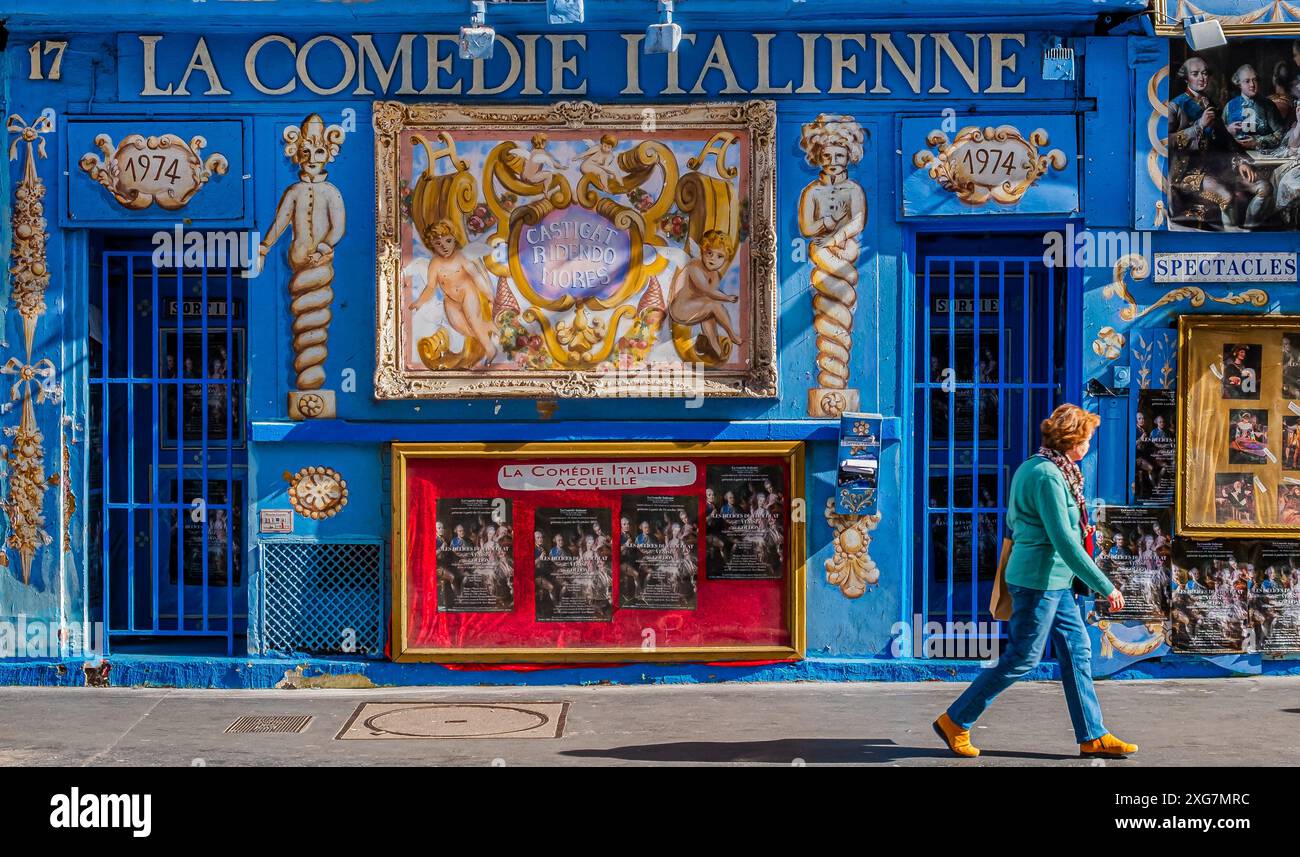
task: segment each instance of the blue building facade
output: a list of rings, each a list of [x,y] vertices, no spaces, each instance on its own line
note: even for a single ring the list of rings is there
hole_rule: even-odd
[[[6,546],[0,600],[14,649],[0,664],[5,682],[219,685],[223,686],[968,677],[1002,632],[986,615],[1010,474],[1037,446],[1037,423],[1060,401],[1080,402],[1104,420],[1084,471],[1108,540],[1135,508],[1176,516],[1183,448],[1153,454],[1141,419],[1176,420],[1180,317],[1296,313],[1296,224],[1267,163],[1228,188],[1224,206],[1170,189],[1170,100],[1184,91],[1182,35],[1166,31],[1182,10],[1130,0],[924,0],[888,16],[846,0],[682,0],[675,9],[684,39],[674,53],[645,52],[655,3],[588,1],[584,22],[551,22],[546,3],[488,3],[486,22],[497,34],[491,59],[462,59],[457,35],[470,21],[470,3],[126,3],[110,19],[91,3],[19,4],[5,15],[4,77],[11,161],[1,177],[9,264],[3,303]],[[1163,617],[1090,618],[1098,674],[1129,676],[1289,672],[1287,651],[1222,640],[1172,646],[1168,603]],[[626,574],[630,501],[599,480],[567,496],[563,467],[630,463],[654,497],[698,490],[682,521],[695,532],[691,580],[665,589]],[[604,569],[611,619],[555,595],[556,625],[539,619],[543,590],[559,585],[528,560],[527,541],[551,542],[547,513],[604,510],[573,531]],[[746,573],[712,511],[747,460],[773,469],[738,478],[739,498],[783,546]],[[1288,56],[1295,21],[1230,26],[1228,51]],[[450,567],[474,576],[503,560],[508,593],[439,576]],[[472,522],[484,560],[459,559],[450,546],[457,521]],[[866,494],[844,494],[848,459],[871,461]],[[1196,254],[1234,254],[1238,267],[1210,270]],[[1284,458],[1280,409],[1270,449]],[[671,465],[689,469],[691,482],[669,483]],[[1282,519],[1262,537],[1286,544]]]

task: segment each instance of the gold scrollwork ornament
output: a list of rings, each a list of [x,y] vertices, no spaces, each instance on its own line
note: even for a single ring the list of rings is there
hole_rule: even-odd
[[[834,498],[829,498],[823,515],[834,530],[832,557],[825,561],[826,580],[829,584],[839,587],[845,597],[855,599],[862,596],[869,587],[878,583],[880,570],[869,554],[871,534],[881,522],[881,515],[845,515],[837,512]]]
[[[11,220],[14,237],[10,270],[12,297],[23,323],[25,360],[12,356],[0,369],[0,374],[15,377],[10,392],[11,401],[22,401],[18,425],[3,428],[9,443],[0,448],[0,458],[5,466],[6,493],[0,505],[7,519],[5,546],[18,552],[23,584],[29,586],[36,553],[54,540],[45,527],[43,508],[46,489],[60,482],[60,474],[45,475],[44,437],[36,420],[34,404],[45,403],[55,387],[56,367],[48,358],[34,360],[32,354],[37,323],[46,312],[45,294],[51,278],[46,255],[46,222],[43,215],[45,187],[36,170],[36,159],[47,157],[43,135],[53,130],[53,123],[45,113],[29,124],[18,114],[9,115],[5,129],[16,135],[9,147],[10,160],[17,160],[20,142],[26,145],[23,175],[16,188]],[[0,565],[8,565],[8,557],[0,552]],[[38,389],[33,397],[32,384]]]
[[[214,153],[204,158],[201,150],[208,144],[204,137],[196,135],[187,143],[175,135],[146,136],[135,134],[127,136],[115,148],[109,135],[101,133],[95,137],[94,143],[103,156],[88,152],[79,159],[79,165],[86,174],[105,188],[121,206],[133,210],[142,210],[154,204],[165,210],[176,210],[185,206],[213,175],[224,175],[228,169],[228,161],[222,154]]]
[[[1068,161],[1061,149],[1040,152],[1050,143],[1046,130],[1036,129],[1026,138],[1015,126],[1003,125],[996,127],[971,126],[961,129],[952,141],[942,131],[933,130],[926,137],[927,148],[915,153],[912,159],[913,166],[919,169],[928,168],[928,174],[941,188],[954,194],[962,202],[972,206],[981,206],[990,201],[1004,205],[1017,204],[1030,188],[1052,169],[1059,171],[1066,168]]]

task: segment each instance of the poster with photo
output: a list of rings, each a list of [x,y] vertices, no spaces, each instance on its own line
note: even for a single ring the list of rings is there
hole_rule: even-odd
[[[1138,404],[1135,417],[1135,467],[1134,498],[1141,504],[1168,505],[1174,502],[1176,480],[1175,459],[1176,446],[1175,429],[1177,407],[1175,391],[1170,389],[1143,389],[1138,391]]]
[[[623,608],[662,610],[695,610],[697,605],[699,552],[698,495],[686,496],[624,495],[621,506],[620,527],[619,606]]]
[[[1277,488],[1278,523],[1284,526],[1300,526],[1300,479],[1292,476],[1284,476]]]
[[[204,556],[206,551],[208,585],[225,587],[228,579],[228,570],[233,573],[233,584],[241,583],[243,551],[238,549],[230,551],[232,532],[238,540],[243,531],[244,485],[239,479],[229,483],[223,478],[209,478],[205,492],[202,478],[184,478],[182,487],[183,495],[179,500],[186,506],[179,514],[183,531],[180,560],[183,564],[185,586],[203,586]],[[169,581],[174,584],[178,581],[176,515],[171,515],[170,547],[165,558],[169,569]],[[195,521],[194,502],[202,498],[206,515],[207,538],[205,544],[203,516]],[[175,487],[175,479],[168,479],[165,484]]]
[[[1272,457],[1269,451],[1269,411],[1265,409],[1244,409],[1234,408],[1229,411],[1228,432],[1228,464],[1266,465]]]
[[[1254,574],[1249,597],[1249,619],[1255,651],[1263,653],[1300,652],[1300,545],[1294,542],[1265,542],[1259,542],[1253,559]]]
[[[1179,318],[1180,364],[1183,368],[1178,383],[1175,528],[1177,535],[1198,538],[1242,538],[1283,539],[1300,537],[1300,493],[1292,490],[1300,484],[1300,402],[1283,399],[1284,377],[1279,368],[1294,359],[1285,352],[1300,343],[1300,316],[1268,315],[1244,317],[1184,315]],[[1228,399],[1225,385],[1236,378],[1247,388],[1257,386],[1253,401]],[[1254,340],[1249,347],[1240,345],[1244,340]],[[1226,371],[1222,361],[1230,358]]]
[[[1282,334],[1281,345],[1281,357],[1282,395],[1284,399],[1300,400],[1300,332],[1288,332]]]
[[[1256,503],[1256,488],[1253,474],[1247,472],[1215,473],[1215,506],[1217,523],[1253,523],[1257,522]]]
[[[782,468],[774,465],[764,466],[729,464],[708,466],[706,486],[706,570],[708,579],[780,579],[784,574],[786,551],[786,505],[782,489],[785,482]]]
[[[954,581],[971,581],[977,572],[980,582],[989,582],[995,578],[1000,548],[1000,532],[997,512],[981,512],[974,523],[970,512],[951,513],[937,513],[930,516],[931,548],[931,566],[935,580],[942,583],[950,578]],[[948,517],[952,518],[952,539],[949,545]],[[972,538],[972,525],[978,527],[978,538]]]
[[[502,498],[443,498],[436,501],[436,565],[438,584],[437,610],[443,613],[489,613],[512,612],[514,607],[513,519],[510,500]]]
[[[952,338],[946,330],[931,331],[930,378],[933,383],[953,382],[957,384],[997,384],[1001,376],[1000,359],[1002,343],[1010,339],[1009,332],[987,327],[979,330],[978,348],[973,330],[960,330]],[[930,440],[932,444],[945,444],[949,439],[950,429],[954,440],[969,441],[974,439],[976,390],[966,387],[950,390],[932,390],[930,396]],[[999,437],[1001,405],[998,389],[979,389],[979,440],[996,441]]]
[[[1174,651],[1192,653],[1240,653],[1246,651],[1248,628],[1247,606],[1249,585],[1254,574],[1250,542],[1199,541],[1179,539],[1174,542],[1172,585],[1170,599],[1170,644]]]
[[[1003,466],[1001,477],[1001,492],[999,488],[999,475],[997,467],[980,467],[978,476],[970,469],[956,466],[950,480],[946,467],[940,467],[931,470],[929,479],[930,493],[930,508],[942,508],[950,506],[961,508],[996,508],[1001,505],[999,496],[1010,487],[1010,468]]]
[[[1108,612],[1104,599],[1097,600],[1097,610],[1112,619],[1163,619],[1168,617],[1170,584],[1172,573],[1172,545],[1170,515],[1168,508],[1104,506],[1096,517],[1096,563],[1125,598],[1125,607],[1122,611]]]
[[[1300,416],[1289,416],[1283,415],[1282,420],[1281,451],[1281,466],[1283,470],[1300,470]]]
[[[1262,346],[1258,344],[1229,343],[1223,346],[1222,398],[1258,400],[1260,395],[1262,352]]]
[[[206,417],[206,437],[209,443],[231,441],[236,447],[244,444],[243,379],[244,332],[242,328],[227,331],[223,328],[208,330],[206,360],[202,330],[184,329],[184,349],[178,354],[176,346],[177,330],[171,327],[160,330],[159,373],[163,379],[179,379],[182,395],[176,396],[178,383],[164,383],[158,388],[163,419],[160,427],[164,448],[175,448],[179,430],[186,446],[198,446],[204,442]]]
[[[534,563],[536,619],[543,622],[607,622],[613,619],[613,573],[611,533],[612,517],[610,508],[583,508],[561,507],[535,509]]]

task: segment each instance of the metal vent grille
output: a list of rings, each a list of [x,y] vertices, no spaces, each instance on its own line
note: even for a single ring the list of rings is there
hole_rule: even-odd
[[[235,733],[240,734],[263,733],[296,734],[304,732],[312,719],[312,715],[244,715],[237,719],[224,732],[228,734]]]
[[[262,580],[264,589],[263,652],[292,653],[378,654],[382,651],[383,577],[381,544],[370,542],[301,542],[263,541],[260,551]]]

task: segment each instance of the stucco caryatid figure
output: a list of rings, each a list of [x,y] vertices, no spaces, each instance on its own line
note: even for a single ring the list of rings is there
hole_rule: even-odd
[[[861,161],[864,151],[864,128],[851,116],[824,114],[802,128],[801,146],[809,163],[819,169],[819,176],[802,191],[799,208],[799,228],[810,243],[809,255],[814,267],[811,275],[818,368],[817,386],[809,390],[808,411],[810,416],[833,417],[858,408],[858,391],[848,387],[854,309],[857,302],[859,239],[867,223],[867,205],[863,187],[848,177],[848,167]]]
[[[259,265],[287,228],[293,228],[288,257],[292,273],[289,285],[291,304],[296,389],[289,393],[289,414],[292,419],[333,418],[336,412],[334,391],[324,389],[328,331],[331,315],[334,248],[345,231],[345,206],[339,189],[327,180],[326,167],[339,152],[345,134],[338,125],[326,126],[320,116],[312,113],[298,126],[284,129],[285,153],[299,169],[299,181],[289,186],[281,197],[272,226],[259,248]]]

